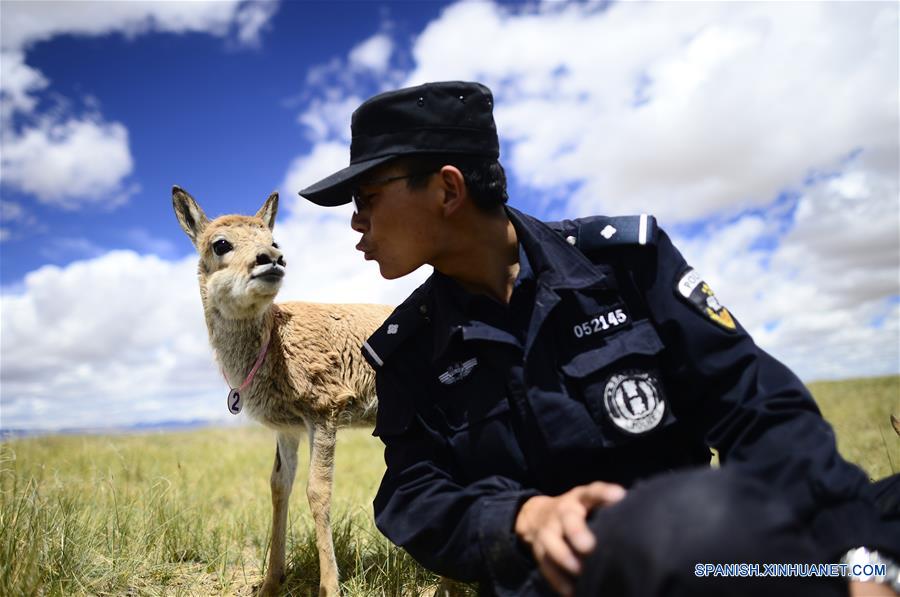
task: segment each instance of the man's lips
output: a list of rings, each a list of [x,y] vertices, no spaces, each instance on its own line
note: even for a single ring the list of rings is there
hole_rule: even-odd
[[[364,257],[367,261],[372,259],[373,249],[361,242],[354,247],[359,251],[364,253]]]

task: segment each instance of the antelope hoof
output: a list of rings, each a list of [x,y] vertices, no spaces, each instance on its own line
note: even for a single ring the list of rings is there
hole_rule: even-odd
[[[340,593],[339,588],[337,583],[331,583],[327,584],[321,584],[319,588],[319,597],[339,597]]]

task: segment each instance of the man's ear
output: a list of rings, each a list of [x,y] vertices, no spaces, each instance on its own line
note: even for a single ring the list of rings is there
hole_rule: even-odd
[[[438,173],[441,178],[441,182],[444,193],[442,205],[444,215],[448,216],[457,212],[468,198],[468,190],[463,176],[459,169],[451,165],[444,165]]]

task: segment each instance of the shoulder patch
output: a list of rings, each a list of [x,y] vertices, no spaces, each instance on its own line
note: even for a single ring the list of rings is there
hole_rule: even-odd
[[[688,267],[677,279],[675,291],[677,295],[691,305],[708,319],[729,331],[736,331],[736,325],[728,309],[721,304],[710,287],[693,268]]]
[[[570,243],[574,244],[583,252],[590,253],[597,250],[609,247],[631,245],[636,246],[655,245],[657,241],[658,231],[655,217],[647,214],[611,217],[601,216],[586,219],[579,222],[577,236],[566,238]]]
[[[405,300],[362,345],[362,353],[371,366],[376,370],[381,367],[400,346],[428,321],[422,308],[425,300],[430,279]]]

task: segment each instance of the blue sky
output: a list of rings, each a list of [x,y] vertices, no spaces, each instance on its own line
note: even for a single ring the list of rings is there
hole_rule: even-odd
[[[900,207],[898,203],[898,11],[894,3],[723,3],[261,2],[12,2],[2,1],[2,170],[0,174],[0,428],[47,428],[100,426],[175,419],[224,419],[224,385],[212,361],[196,285],[194,253],[171,211],[171,186],[178,183],[194,195],[209,215],[255,212],[272,189],[282,193],[276,237],[287,253],[290,270],[279,300],[398,303],[428,272],[390,283],[357,257],[347,209],[321,210],[299,201],[296,191],[347,163],[350,111],[375,92],[430,80],[475,79],[492,86],[512,204],[547,219],[595,214],[653,213],[761,345],[785,361],[806,380],[897,373],[900,368]]]

